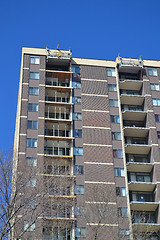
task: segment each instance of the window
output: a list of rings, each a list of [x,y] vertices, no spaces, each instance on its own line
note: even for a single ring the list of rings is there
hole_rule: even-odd
[[[83,155],[83,148],[81,147],[73,147],[73,155]]]
[[[73,120],[82,120],[82,114],[80,113],[73,113]]]
[[[155,120],[156,122],[160,122],[160,114],[155,114]]]
[[[29,95],[39,95],[39,88],[35,87],[29,87]]]
[[[26,162],[28,166],[37,166],[37,159],[32,157],[26,157]]]
[[[77,207],[77,205],[74,209],[74,212],[76,216],[83,216],[85,212],[84,208],[82,207]]]
[[[81,83],[79,82],[72,81],[72,87],[75,88],[81,88]]]
[[[86,228],[82,227],[81,228],[79,227],[75,227],[75,236],[76,238],[80,238],[84,237],[85,239],[86,235]]]
[[[37,112],[38,110],[38,104],[30,103],[28,103],[28,111],[30,111]]]
[[[32,147],[36,148],[37,146],[37,139],[35,139],[27,138],[26,141],[26,147]]]
[[[84,186],[82,185],[75,185],[74,188],[74,194],[77,195],[83,195],[84,193]]]
[[[79,165],[74,165],[74,174],[77,174],[82,175],[84,173],[83,168],[83,166]]]
[[[26,208],[35,209],[36,205],[36,200],[35,199],[25,198],[24,201],[24,207]]]
[[[28,187],[36,187],[36,178],[33,178],[29,180],[26,185]]]
[[[121,133],[119,132],[112,132],[112,140],[121,140]]]
[[[117,91],[117,85],[115,84],[108,84],[108,91]]]
[[[30,79],[39,79],[39,72],[30,72]]]
[[[73,132],[73,136],[76,137],[82,138],[82,130],[80,129],[74,129]]]
[[[34,231],[35,229],[35,223],[32,224],[26,221],[24,221],[24,231]]]
[[[81,104],[81,97],[77,97],[75,96],[72,98],[72,102],[76,104]]]
[[[160,84],[150,84],[151,91],[152,90],[156,90],[156,91],[160,90],[159,85]]]
[[[123,158],[122,149],[114,149],[113,152],[113,157],[116,158]]]
[[[157,134],[159,140],[160,138],[160,131],[157,131]]]
[[[125,236],[129,236],[130,234],[130,230],[128,229],[120,229],[119,232],[120,235]]]
[[[160,106],[160,99],[152,99],[153,106]]]
[[[113,68],[107,68],[107,76],[115,77],[116,75],[115,69]]]
[[[110,99],[109,102],[110,107],[118,107],[118,100],[116,99]]]
[[[40,58],[37,56],[30,56],[30,64],[39,64],[40,62]]]
[[[126,188],[124,187],[116,187],[116,195],[118,196],[122,196],[122,197],[126,196]]]
[[[112,115],[110,116],[111,122],[112,123],[120,123],[120,119],[119,115]]]
[[[74,73],[80,74],[80,66],[78,65],[72,65],[71,67],[71,71]]]
[[[115,177],[116,176],[124,177],[125,176],[124,171],[124,169],[122,168],[114,168]]]
[[[38,121],[36,121],[28,120],[27,124],[27,128],[32,129],[38,129]]]
[[[118,216],[121,217],[128,217],[128,208],[126,207],[121,207],[119,208],[118,209]]]
[[[148,68],[148,75],[151,76],[157,76],[157,69],[155,68]]]

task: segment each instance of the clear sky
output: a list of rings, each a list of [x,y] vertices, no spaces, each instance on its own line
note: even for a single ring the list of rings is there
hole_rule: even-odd
[[[86,0],[31,0],[14,0],[2,0],[0,3],[0,55],[1,78],[0,91],[1,114],[0,121],[0,149],[7,150],[13,143],[16,113],[21,55],[21,50],[22,46],[45,48],[47,44],[49,48],[56,48],[59,42],[59,48],[66,49],[72,48],[73,53],[73,57],[92,58],[105,59],[114,60],[120,52],[121,57],[128,57],[139,58],[141,56],[146,59],[160,59],[160,0],[154,0],[151,1],[147,0],[92,0],[94,1]]]

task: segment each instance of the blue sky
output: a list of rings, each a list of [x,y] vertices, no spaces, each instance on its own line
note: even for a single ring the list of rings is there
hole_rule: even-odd
[[[1,73],[0,96],[1,107],[0,130],[0,149],[7,150],[13,143],[17,101],[18,95],[18,88],[20,67],[21,51],[22,46],[37,47],[45,48],[47,44],[49,48],[56,48],[59,42],[59,48],[67,49],[71,46],[74,57],[94,58],[114,60],[119,53],[123,57],[128,57],[139,58],[140,54],[145,59],[160,59],[160,0],[155,0],[151,1],[147,0],[136,0],[132,1],[128,0],[92,0],[76,0],[61,0],[57,1],[53,0],[29,0],[25,1],[21,0],[6,0],[0,2],[0,51],[1,55],[0,59]]]

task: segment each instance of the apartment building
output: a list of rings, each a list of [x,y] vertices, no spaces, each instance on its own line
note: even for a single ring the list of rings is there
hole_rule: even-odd
[[[160,89],[160,61],[152,60],[133,59],[117,57],[115,61],[78,58],[73,58],[71,50],[31,48],[23,47],[22,56],[17,113],[14,150],[15,154],[14,165],[14,174],[34,172],[34,176],[25,187],[23,198],[30,198],[30,194],[37,191],[37,196],[43,196],[38,209],[37,218],[31,223],[27,218],[24,210],[19,216],[19,228],[24,231],[21,239],[70,240],[86,239],[90,240],[147,239],[156,240],[160,239],[160,211],[159,207],[160,197]],[[12,239],[16,239],[16,233]]]

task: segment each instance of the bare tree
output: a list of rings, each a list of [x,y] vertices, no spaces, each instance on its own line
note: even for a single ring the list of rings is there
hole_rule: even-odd
[[[73,195],[73,183],[71,177],[66,178],[68,168],[59,167],[58,171],[59,175],[55,172],[51,171],[47,173],[43,169],[41,173],[39,169],[40,168],[32,167],[27,168],[24,164],[24,168],[21,168],[21,171],[16,170],[12,176],[12,151],[6,153],[1,151],[0,156],[0,240],[11,239],[26,239],[30,231],[32,231],[32,239],[37,239],[42,238],[42,235],[47,236],[47,239],[52,239],[54,235],[59,237],[63,235],[67,236],[71,235],[72,226],[74,222],[73,214],[74,202],[74,198],[69,196]]]
[[[110,230],[107,234],[107,238],[110,239],[114,239],[118,240],[118,236],[117,238],[118,233],[116,229],[118,224],[119,223],[115,222],[115,217],[117,213],[117,210],[112,202],[113,200],[114,194],[107,194],[101,186],[94,186],[90,191],[89,193],[90,197],[90,201],[87,201],[86,204],[85,213],[85,217],[87,224],[89,228],[89,233],[90,237],[86,239],[98,240],[102,240],[106,239],[106,230],[105,230],[108,225],[108,223],[112,223],[112,231],[110,228]]]

